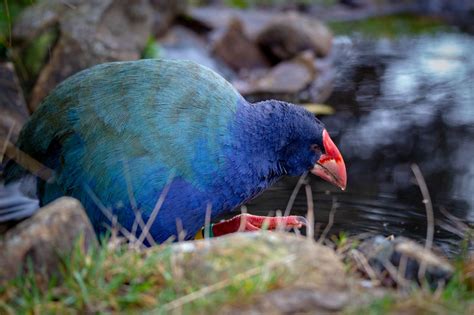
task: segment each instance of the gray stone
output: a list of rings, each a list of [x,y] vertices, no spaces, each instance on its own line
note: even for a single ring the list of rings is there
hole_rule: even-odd
[[[0,282],[14,278],[28,268],[29,260],[37,276],[43,279],[48,279],[52,275],[57,273],[62,258],[70,253],[78,240],[82,241],[80,245],[84,249],[96,244],[97,240],[94,231],[80,202],[70,197],[63,197],[42,208],[33,216],[23,221],[7,231],[4,235],[0,235]]]
[[[269,64],[254,42],[249,39],[245,34],[243,30],[243,27],[239,19],[232,19],[229,23],[228,27],[223,31],[220,34],[213,43],[213,53],[233,69],[237,71],[244,69],[261,68],[268,67]]]
[[[153,11],[150,3],[146,0],[121,1],[113,0],[99,0],[77,1],[71,3],[57,0],[41,2],[26,9],[19,17],[14,27],[13,35],[15,40],[31,40],[30,34],[39,34],[46,28],[55,24],[59,25],[60,37],[52,52],[49,61],[40,73],[32,92],[29,103],[30,111],[34,111],[45,96],[59,83],[73,74],[81,70],[103,62],[130,60],[138,59],[152,31]],[[35,16],[41,16],[40,22],[30,17]]]
[[[310,51],[302,54],[291,60],[279,63],[267,72],[263,72],[263,75],[258,75],[258,72],[255,77],[251,77],[246,80],[237,81],[233,82],[238,91],[243,95],[250,95],[259,93],[274,94],[291,93],[295,94],[304,89],[312,82],[316,79],[317,72],[316,70],[314,57]]]
[[[14,143],[16,140],[23,125],[28,119],[29,115],[19,82],[12,63],[7,62],[5,63],[0,63],[0,154],[3,153],[2,150],[4,143],[10,132],[9,141]]]
[[[177,276],[187,280],[191,279],[198,287],[212,286],[228,279],[230,274],[234,279],[240,275],[245,274],[259,266],[268,273],[271,269],[287,280],[280,282],[283,286],[257,297],[251,305],[243,306],[235,305],[227,306],[221,310],[221,314],[285,314],[308,311],[322,313],[342,310],[349,302],[351,294],[350,286],[344,270],[343,264],[333,250],[306,238],[298,237],[293,234],[274,232],[255,232],[253,233],[237,233],[215,239],[180,243],[173,245],[174,257],[174,264],[181,273]]]
[[[408,285],[412,280],[419,283],[426,279],[433,287],[437,287],[440,283],[444,284],[450,279],[454,272],[453,267],[446,258],[432,251],[409,239],[401,237],[393,238],[386,238],[381,236],[377,236],[368,239],[361,243],[357,250],[364,256],[372,271],[381,283],[387,286],[403,285]],[[362,271],[367,272],[367,265]]]
[[[187,7],[188,3],[186,0],[175,0],[171,1],[167,0],[149,0],[154,10],[153,19],[153,25],[152,30],[154,35],[157,36],[163,35],[171,26],[173,22],[178,16],[183,14],[187,11]]]
[[[291,59],[300,53],[307,50],[311,50],[319,57],[324,57],[328,54],[332,46],[332,35],[329,29],[321,22],[313,18],[310,18],[300,14],[295,13],[292,13],[281,16],[277,16],[271,20],[257,36],[257,42],[263,51],[275,62]]]

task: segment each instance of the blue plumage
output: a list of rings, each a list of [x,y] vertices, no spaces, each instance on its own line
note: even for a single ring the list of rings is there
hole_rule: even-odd
[[[137,206],[146,222],[168,182],[169,190],[150,231],[156,242],[162,242],[177,234],[177,219],[181,223],[189,239],[204,225],[206,206],[211,205],[213,217],[231,210],[258,194],[285,174],[298,175],[311,168],[319,158],[321,151],[315,152],[313,145],[323,148],[322,137],[323,126],[313,115],[298,106],[276,101],[268,101],[256,104],[248,104],[229,83],[209,69],[187,61],[142,60],[103,64],[78,73],[60,84],[45,100],[22,131],[18,144],[21,149],[54,170],[56,175],[53,183],[39,183],[41,203],[45,204],[62,195],[74,196],[83,203],[96,230],[100,233],[109,223],[98,207],[96,197],[117,216],[118,222],[130,231],[135,219],[133,204]],[[9,178],[17,177],[21,172],[19,166],[8,165]]]

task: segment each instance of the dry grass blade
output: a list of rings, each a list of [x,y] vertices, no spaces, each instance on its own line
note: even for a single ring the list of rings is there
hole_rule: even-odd
[[[143,232],[145,225],[142,217],[141,212],[138,208],[134,193],[132,184],[130,176],[129,166],[127,161],[124,157],[123,161],[124,175],[127,187],[127,191],[131,207],[134,212],[135,218],[132,228],[131,234],[136,235],[138,225]],[[151,234],[147,233],[146,238],[150,245],[154,246],[156,243]],[[140,245],[142,244],[137,244]]]
[[[169,191],[171,185],[174,178],[174,173],[172,173],[169,177],[167,183],[162,191],[148,220],[144,228],[143,229],[141,234],[138,239],[142,244],[147,234],[148,234],[152,224],[153,224],[162,206]]]
[[[426,236],[425,249],[431,250],[433,242],[434,236],[434,213],[432,203],[427,185],[425,180],[418,165],[416,164],[412,164],[411,167],[423,197],[423,202],[425,206],[427,221],[427,231]],[[423,286],[426,285],[424,281],[427,265],[424,259],[420,264],[418,272],[418,279]]]
[[[133,223],[131,232],[132,234],[136,234],[136,230],[138,227],[139,216],[141,220],[141,215],[138,211],[138,209],[130,177],[129,166],[126,158],[123,158],[122,163],[123,161],[123,166],[124,176],[126,183],[127,188],[127,192],[130,204],[135,214],[135,218],[134,223]],[[143,225],[141,228],[143,229]]]
[[[242,206],[241,209],[241,214],[242,214],[239,227],[238,230],[238,232],[241,232],[245,230],[245,229],[247,218],[245,214],[247,214],[248,213],[247,208],[246,206]]]
[[[34,175],[38,177],[47,182],[51,182],[54,178],[54,171],[38,161],[19,149],[12,143],[6,138],[5,151],[5,156],[15,161],[19,165]]]
[[[12,136],[15,125],[15,122],[13,122],[9,130],[8,131],[6,138],[3,142],[2,149],[0,153],[0,164],[4,163],[3,162],[3,159],[7,149],[8,144],[9,145],[11,137]]]
[[[444,207],[440,207],[439,209],[442,214],[455,225],[455,229],[457,229],[460,231],[457,231],[460,236],[464,238],[467,235],[464,235],[470,231],[470,227],[461,219],[453,215],[447,211]]]
[[[231,278],[226,279],[208,286],[202,288],[198,290],[187,295],[183,296],[168,303],[163,306],[163,309],[168,312],[180,308],[186,304],[190,303],[196,300],[204,297],[212,293],[222,289],[236,282],[240,282],[244,280],[257,275],[263,272],[263,271],[272,269],[280,265],[292,263],[297,257],[294,255],[290,255],[284,257],[281,259],[271,261],[262,266],[255,267],[248,270],[244,272],[237,274]]]
[[[286,227],[286,225],[284,221],[282,220],[277,220],[277,224],[275,230],[275,231],[280,232],[281,232],[285,231]],[[275,215],[277,218],[281,218],[282,217],[282,213],[281,210],[277,210],[275,213]]]
[[[332,206],[329,214],[328,223],[322,233],[319,239],[318,238],[318,243],[320,243],[320,244],[326,239],[327,235],[332,227],[334,223],[334,218],[337,208],[337,201],[335,197],[333,197],[332,202]]]
[[[183,242],[185,239],[186,233],[183,227],[183,224],[180,218],[177,218],[176,221],[176,226],[178,238],[178,242]]]
[[[434,214],[431,200],[428,188],[425,181],[420,169],[417,164],[412,164],[411,167],[423,197],[423,202],[425,205],[427,220],[427,230],[425,246],[426,249],[431,249],[432,247],[434,235]]]
[[[356,265],[368,275],[372,282],[377,283],[381,282],[380,281],[376,273],[370,265],[367,259],[363,253],[358,250],[354,249],[350,252],[350,254],[356,263]]]
[[[307,238],[311,240],[315,239],[314,238],[314,220],[315,222],[314,213],[314,204],[313,200],[311,187],[309,184],[305,184],[305,189],[307,200],[307,205],[308,207],[307,212],[307,216],[306,218],[308,222],[307,229]]]
[[[285,216],[289,216],[294,203],[298,193],[301,187],[304,183],[308,175],[308,172],[306,172],[302,174],[297,183],[291,195],[285,210],[284,215]]]
[[[400,274],[399,270],[390,262],[386,261],[387,262],[382,262],[383,267],[385,268],[390,275],[390,276],[397,284],[397,286],[405,288],[409,287],[411,283],[407,280],[405,279],[404,275]]]
[[[210,239],[211,220],[212,209],[212,205],[210,202],[207,204],[205,217],[204,232],[204,238],[206,239]]]
[[[116,225],[121,233],[126,237],[128,241],[133,242],[139,241],[134,237],[136,236],[132,234],[125,228],[118,223],[116,219],[110,210],[102,203],[98,197],[92,190],[88,185],[84,184],[84,188],[86,192],[99,209],[108,220]]]

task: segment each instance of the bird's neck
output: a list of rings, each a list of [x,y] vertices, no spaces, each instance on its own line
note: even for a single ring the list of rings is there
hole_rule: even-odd
[[[226,166],[222,180],[215,180],[216,195],[222,199],[219,208],[223,210],[229,211],[253,198],[277,181],[282,176],[287,173],[282,164],[282,153],[291,133],[292,126],[287,126],[288,119],[283,118],[284,114],[271,101],[254,104],[249,104],[242,98],[238,104],[234,119],[230,125],[229,136],[226,136],[223,144]]]
[[[248,157],[244,163],[249,166],[261,177],[265,177],[271,182],[287,173],[280,162],[284,159],[284,149],[294,135],[294,127],[291,123],[293,119],[288,119],[287,115],[291,114],[285,103],[271,100],[253,104],[246,103],[240,106],[234,131],[239,135],[235,138],[238,142],[237,145],[240,151],[244,154],[243,157]]]

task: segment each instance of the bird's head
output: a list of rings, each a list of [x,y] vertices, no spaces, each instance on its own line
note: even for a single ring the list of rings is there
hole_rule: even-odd
[[[281,163],[284,167],[289,175],[296,176],[308,171],[337,186],[344,190],[347,182],[345,163],[338,149],[330,137],[324,126],[313,114],[298,106],[289,104],[280,104],[285,107],[288,106],[285,110],[287,118],[285,120],[290,122],[286,131],[287,135],[285,142],[282,147],[282,152],[280,153]]]

